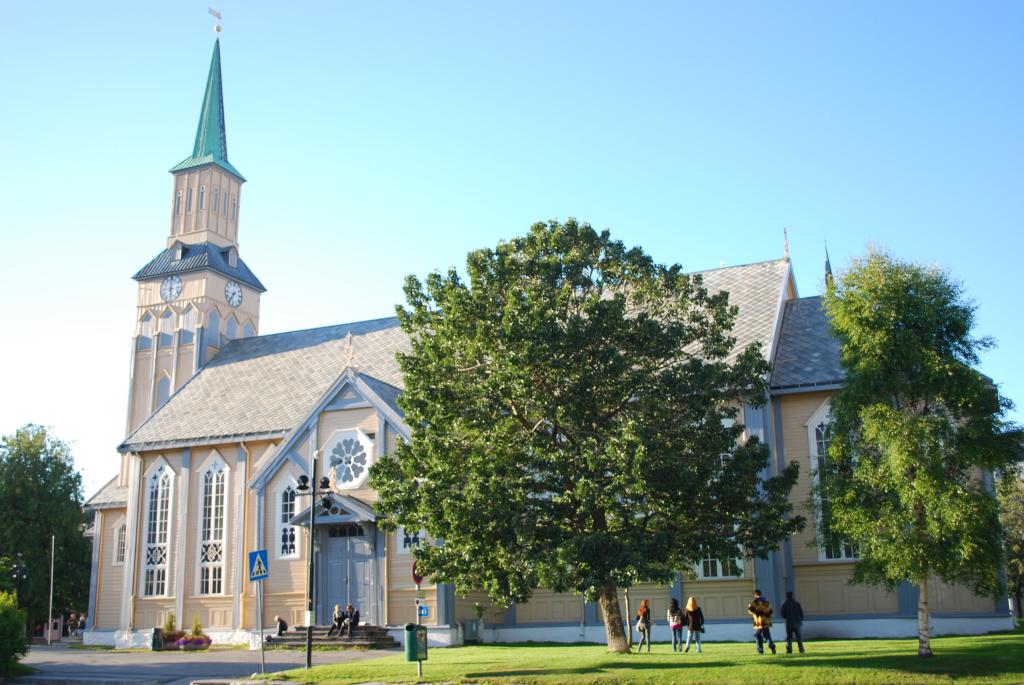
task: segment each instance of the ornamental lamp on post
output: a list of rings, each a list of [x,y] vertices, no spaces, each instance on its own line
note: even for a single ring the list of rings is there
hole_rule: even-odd
[[[297,480],[296,489],[300,495],[309,494],[313,496],[310,505],[310,520],[308,554],[307,587],[306,636],[306,668],[312,668],[312,643],[315,594],[314,584],[315,580],[315,551],[314,544],[317,503],[328,513],[331,503],[330,497],[331,491],[330,480],[326,475],[319,479],[319,488],[311,486],[311,481],[316,484],[317,478],[317,459],[319,455],[319,450],[315,450],[312,455],[311,462],[311,478],[301,474]],[[318,502],[314,499],[318,495],[322,495],[322,499]]]
[[[16,594],[19,605],[21,601],[21,590],[22,584],[28,579],[27,567],[24,562],[22,553],[18,552],[15,556],[11,569],[11,575],[16,587]]]

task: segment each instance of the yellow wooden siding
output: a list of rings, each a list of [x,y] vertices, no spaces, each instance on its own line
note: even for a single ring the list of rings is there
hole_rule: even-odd
[[[117,530],[126,520],[126,509],[106,509],[98,514],[102,519],[102,525],[97,527],[96,533],[98,538],[95,542],[100,545],[96,579],[95,616],[93,618],[93,626],[98,629],[113,629],[118,627],[122,605],[123,591],[124,564],[118,565],[113,564],[115,551]]]
[[[746,607],[753,597],[754,584],[752,578],[747,577],[729,580],[709,580],[693,581],[683,580],[683,605],[690,596],[694,597],[701,608],[707,620],[726,619],[733,619],[747,616]]]
[[[557,593],[544,589],[538,589],[533,592],[528,602],[516,605],[516,619],[519,624],[554,622],[580,622],[583,616],[583,598],[569,593]]]
[[[813,414],[832,393],[828,392],[815,392],[813,393],[786,395],[776,399],[781,403],[784,456],[786,464],[795,460],[800,466],[799,478],[791,492],[790,497],[795,513],[804,515],[807,519],[807,525],[804,530],[791,538],[792,551],[794,564],[818,562],[818,550],[815,542],[816,530],[816,515],[811,503],[811,465],[808,433],[805,425]]]
[[[898,611],[898,600],[897,595],[875,586],[862,584],[850,585],[853,563],[828,563],[799,566],[794,569],[794,590],[796,599],[800,601],[806,615],[825,614],[858,614],[893,613]]]
[[[966,613],[989,612],[994,611],[994,599],[974,595],[967,587],[949,585],[933,577],[929,582],[928,594],[929,610],[935,612],[962,612]]]

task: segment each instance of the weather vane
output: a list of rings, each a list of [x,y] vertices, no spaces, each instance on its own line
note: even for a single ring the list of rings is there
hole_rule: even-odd
[[[218,34],[223,30],[220,23],[222,19],[220,12],[208,6],[208,13],[216,18],[217,22],[214,31]]]

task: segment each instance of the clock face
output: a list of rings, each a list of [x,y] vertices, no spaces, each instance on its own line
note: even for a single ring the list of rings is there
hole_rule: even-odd
[[[180,277],[176,275],[172,275],[167,277],[161,282],[160,293],[164,301],[169,302],[175,300],[180,294],[182,290],[182,282]]]
[[[225,287],[225,296],[227,303],[233,307],[238,307],[242,302],[243,294],[241,286],[236,281],[228,281]]]

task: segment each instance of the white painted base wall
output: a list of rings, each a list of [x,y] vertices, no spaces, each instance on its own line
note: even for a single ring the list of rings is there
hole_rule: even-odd
[[[427,626],[428,640],[428,647],[444,647],[459,646],[464,645],[462,627],[460,623],[453,626]],[[390,636],[404,648],[405,640],[405,630],[404,626],[387,626],[387,631]]]

